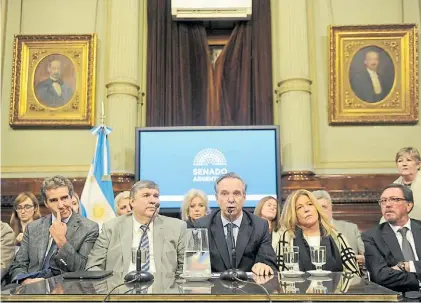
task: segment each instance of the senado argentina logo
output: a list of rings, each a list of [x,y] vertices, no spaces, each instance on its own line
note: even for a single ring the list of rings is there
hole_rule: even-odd
[[[193,166],[196,166],[193,169],[193,182],[214,182],[219,176],[228,172],[227,168],[223,166],[227,166],[227,161],[223,153],[217,149],[213,148],[207,148],[198,152],[193,161]]]

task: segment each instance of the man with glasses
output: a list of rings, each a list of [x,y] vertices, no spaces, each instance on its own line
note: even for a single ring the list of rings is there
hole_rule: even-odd
[[[209,215],[198,219],[195,223],[195,228],[207,228],[209,232],[209,243],[212,272],[221,272],[233,268],[248,272],[251,271],[258,275],[268,275],[273,274],[276,269],[276,256],[271,243],[271,238],[269,231],[268,222],[251,213],[243,210],[246,197],[246,185],[242,179],[234,173],[230,173],[220,176],[215,185],[216,197],[220,210],[213,212]],[[236,264],[232,265],[231,262],[232,243],[229,238],[233,236],[236,244]],[[230,212],[233,224],[230,227]]]
[[[41,218],[31,223],[26,227],[20,248],[10,269],[10,274],[13,282],[28,284],[66,272],[70,272],[84,270],[88,255],[94,244],[98,236],[99,231],[98,224],[73,212],[71,207],[73,191],[73,184],[67,179],[60,176],[56,176],[51,178],[47,178],[42,182],[41,192],[46,208],[50,210],[51,214]]]
[[[410,189],[400,184],[391,184],[384,189],[381,195],[379,202],[382,214],[387,221],[366,232],[362,236],[365,247],[365,251],[366,265],[371,277],[371,281],[396,291],[406,292],[420,289],[421,282],[421,221],[410,218],[409,214],[414,206],[413,195]]]

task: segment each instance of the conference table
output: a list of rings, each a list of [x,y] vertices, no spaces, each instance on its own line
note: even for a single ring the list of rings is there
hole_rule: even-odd
[[[304,301],[308,302],[317,301],[351,301],[356,302],[379,301],[401,301],[403,298],[401,294],[380,286],[365,279],[345,273],[331,273],[327,276],[321,277],[314,277],[306,273],[300,277],[292,278],[287,278],[278,274],[270,277],[261,277],[250,274],[248,282],[234,282],[221,280],[218,274],[213,274],[208,280],[192,282],[188,281],[169,273],[155,273],[154,282],[131,284],[124,284],[123,274],[114,272],[111,276],[99,280],[91,279],[65,279],[61,275],[26,285],[18,285],[2,290],[0,301],[41,302],[65,301],[70,302],[137,301],[181,301],[198,302],[267,301]]]

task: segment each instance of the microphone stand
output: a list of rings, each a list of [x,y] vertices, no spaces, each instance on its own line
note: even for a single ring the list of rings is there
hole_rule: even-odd
[[[154,277],[150,272],[146,272],[141,270],[141,251],[140,246],[144,238],[147,234],[147,229],[148,231],[149,226],[154,218],[157,211],[160,205],[160,203],[156,203],[154,212],[147,225],[141,237],[139,244],[139,246],[136,252],[136,270],[130,272],[125,275],[124,280],[127,283],[133,283],[146,282],[153,281]]]
[[[247,281],[247,275],[244,271],[237,269],[236,268],[236,247],[234,235],[232,229],[231,233],[231,241],[232,247],[231,258],[231,262],[232,268],[227,270],[222,273],[221,272],[220,278],[223,280],[236,281],[240,280]],[[233,221],[232,218],[232,209],[228,207],[229,218],[231,226],[226,228],[232,228]]]

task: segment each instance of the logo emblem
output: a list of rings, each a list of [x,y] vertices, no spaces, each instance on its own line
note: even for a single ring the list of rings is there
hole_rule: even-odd
[[[227,173],[228,171],[226,167],[227,165],[227,161],[223,153],[217,149],[213,148],[205,148],[198,152],[195,157],[193,161],[193,182],[212,182],[216,181],[219,176]]]

